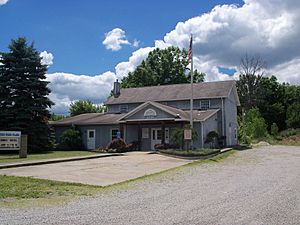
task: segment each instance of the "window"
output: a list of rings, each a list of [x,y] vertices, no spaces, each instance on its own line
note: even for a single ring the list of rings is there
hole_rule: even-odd
[[[200,103],[200,109],[202,110],[206,110],[210,108],[210,101],[208,100],[201,100]]]
[[[128,111],[128,105],[120,105],[120,112],[123,113],[127,113]]]
[[[91,129],[88,133],[88,137],[90,138],[94,138],[94,131],[92,130]]]
[[[153,109],[147,109],[144,113],[144,117],[148,119],[152,119],[156,117],[157,115],[156,111]]]
[[[236,141],[237,139],[237,128],[235,128],[234,131],[234,137]]]
[[[112,129],[111,132],[111,140],[117,139],[118,138],[118,134],[119,130],[117,129]]]
[[[157,140],[162,140],[162,130],[157,130]]]
[[[142,138],[149,138],[149,128],[142,128]]]

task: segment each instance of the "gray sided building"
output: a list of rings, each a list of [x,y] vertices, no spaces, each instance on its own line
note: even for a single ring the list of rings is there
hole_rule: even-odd
[[[56,140],[59,141],[60,135],[72,125],[77,125],[81,130],[83,137],[84,145],[86,149],[94,149],[102,146],[106,146],[112,139],[117,138],[117,134],[121,134],[126,143],[138,142],[140,150],[154,150],[154,144],[169,143],[172,130],[190,123],[190,112],[191,84],[185,84],[165,85],[137,88],[119,89],[119,84],[115,82],[114,89],[115,95],[110,97],[105,103],[108,109],[107,113],[91,113],[75,116],[51,123],[55,131]],[[229,81],[207,82],[193,84],[194,95],[193,108],[193,125],[198,134],[198,139],[194,141],[193,146],[199,148],[208,146],[205,142],[207,134],[211,131],[216,131],[219,135],[224,137],[225,145],[230,146],[237,144],[237,108],[240,104],[234,80]]]

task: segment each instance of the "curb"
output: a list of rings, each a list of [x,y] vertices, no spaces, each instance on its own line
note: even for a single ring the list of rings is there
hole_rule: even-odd
[[[231,149],[233,148],[224,148],[226,149],[221,149],[217,151],[210,153],[206,155],[198,156],[182,156],[169,154],[165,153],[158,152],[155,154],[158,154],[170,157],[183,159],[192,160],[207,159],[223,153],[229,151],[233,150]]]
[[[14,163],[2,165],[0,165],[0,169],[14,168],[19,167],[31,166],[47,164],[51,164],[65,162],[73,161],[77,161],[89,159],[93,159],[100,158],[116,156],[123,156],[123,154],[119,153],[112,153],[114,154],[96,155],[86,156],[67,158],[63,158],[46,160],[40,161],[26,162],[18,163]]]

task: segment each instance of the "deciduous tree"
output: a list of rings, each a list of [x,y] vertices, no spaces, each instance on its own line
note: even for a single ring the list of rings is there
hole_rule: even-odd
[[[106,110],[106,106],[97,106],[93,104],[90,100],[79,100],[74,102],[70,104],[69,110],[70,116],[75,116],[80,114],[89,113],[105,112]]]
[[[121,87],[124,88],[151,86],[170,84],[186,83],[190,82],[190,73],[186,76],[186,71],[188,64],[188,55],[186,50],[181,50],[176,47],[171,47],[164,49],[156,49],[149,53],[148,57],[144,60],[141,63],[135,70],[122,79]],[[203,82],[205,74],[203,73],[199,73],[196,69],[194,72],[194,82]]]

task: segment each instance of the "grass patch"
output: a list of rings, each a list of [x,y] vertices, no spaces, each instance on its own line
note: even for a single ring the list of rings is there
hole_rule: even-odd
[[[51,151],[39,153],[34,153],[28,154],[27,158],[19,158],[18,152],[16,150],[16,154],[12,153],[7,154],[3,152],[0,152],[0,164],[3,163],[9,163],[26,161],[33,160],[56,159],[55,158],[77,157],[75,156],[86,156],[90,155],[97,154],[97,153],[89,151]]]
[[[172,149],[166,149],[158,150],[162,153],[173,155],[182,156],[191,157],[202,156],[206,156],[215,153],[219,152],[219,150],[217,149],[201,148],[203,149],[184,150]]]
[[[19,199],[42,198],[47,198],[63,196],[89,196],[98,191],[102,189],[102,187],[64,182],[54,181],[49,180],[32,178],[28,177],[18,177],[12,176],[0,175],[0,199],[13,198]]]

